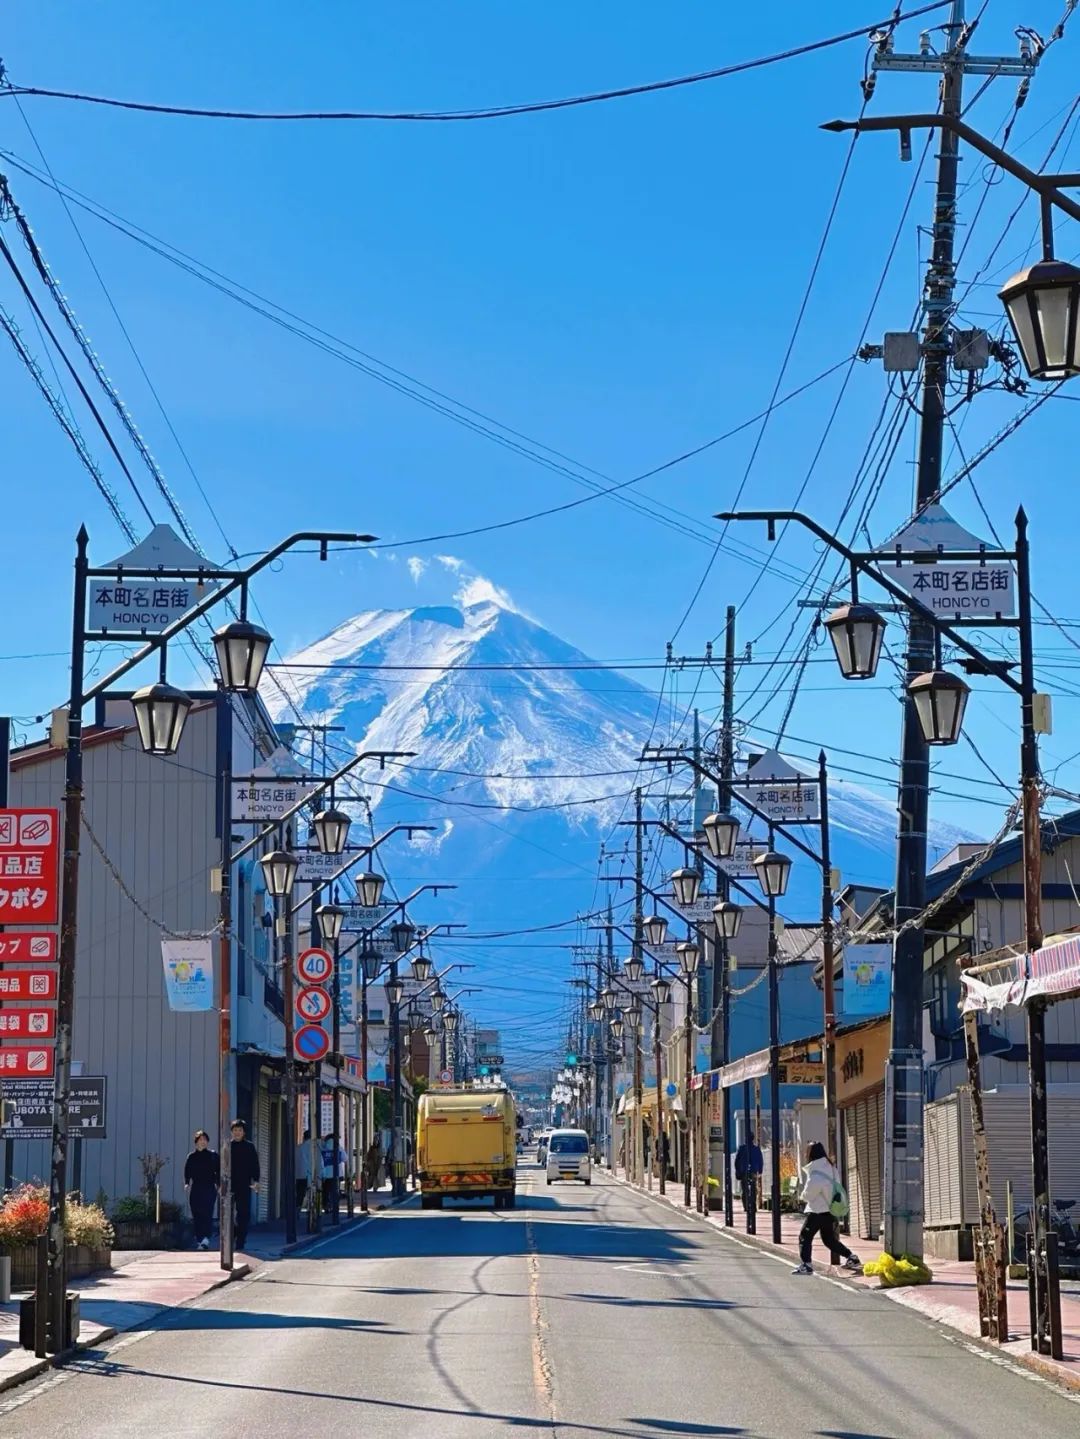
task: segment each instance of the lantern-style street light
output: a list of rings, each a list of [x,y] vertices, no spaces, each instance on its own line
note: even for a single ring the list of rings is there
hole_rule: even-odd
[[[644,972],[644,961],[636,955],[628,958],[624,963],[623,970],[627,982],[632,985],[639,984],[643,978]]]
[[[741,906],[731,901],[723,900],[713,907],[713,912],[717,936],[721,940],[733,940],[737,937],[741,924],[743,910]]]
[[[915,676],[907,687],[913,703],[926,744],[942,746],[957,743],[961,733],[963,719],[970,688],[960,677],[943,670],[936,670]]]
[[[344,852],[351,822],[348,814],[331,806],[318,812],[312,821],[312,828],[318,848],[323,854],[339,855]]]
[[[588,1007],[589,1018],[594,1022],[600,1021],[603,1017],[605,1011],[603,1003],[599,1000],[594,1000]]]
[[[677,945],[676,949],[683,974],[689,978],[696,974],[699,966],[700,956],[700,951],[698,946],[692,942],[682,942]]]
[[[257,690],[269,649],[272,642],[270,633],[245,619],[237,619],[214,631],[213,642],[224,688],[231,691],[250,692]]]
[[[683,868],[673,872],[671,876],[672,891],[677,904],[685,908],[693,906],[699,895],[701,883],[701,877],[697,870],[687,868]]]
[[[340,937],[345,916],[345,910],[336,904],[324,904],[316,907],[315,913],[323,939],[330,944],[335,943]]]
[[[871,679],[876,676],[887,622],[873,606],[855,602],[841,606],[828,615],[824,622],[834,648],[841,672],[846,679],[855,680]]]
[[[458,1027],[460,1015],[456,1009],[451,1008],[445,1010],[443,1014],[443,1024],[448,1034],[454,1034]]]
[[[998,294],[1006,310],[1026,368],[1034,379],[1056,381],[1080,375],[1080,268],[1058,259],[1045,258],[1011,278]]]
[[[666,978],[659,976],[652,980],[652,986],[656,1000],[658,1005],[663,1005],[670,1001],[671,993],[671,984]]]
[[[734,814],[726,813],[712,813],[704,818],[703,828],[710,852],[713,858],[718,860],[729,859],[734,855],[740,827],[739,820]]]
[[[668,923],[667,918],[654,914],[644,919],[643,924],[647,943],[652,947],[658,947],[664,944],[668,929]]]
[[[299,867],[298,858],[287,851],[278,849],[261,857],[259,862],[263,872],[267,891],[273,898],[283,898],[291,894]]]
[[[778,898],[785,895],[792,865],[789,857],[775,850],[768,850],[756,856],[752,862],[762,891],[767,898]]]
[[[385,982],[385,989],[388,1001],[392,1008],[396,1009],[400,1004],[404,991],[404,982],[399,976],[393,976]]]
[[[163,681],[136,690],[131,696],[141,745],[145,753],[152,755],[172,755],[177,750],[188,713],[194,703],[188,695]]]
[[[612,1037],[617,1041],[621,1041],[624,1034],[625,1025],[620,1013],[616,1010],[609,1026]]]
[[[381,901],[386,878],[381,874],[369,871],[356,875],[355,882],[361,905],[367,908],[377,908]]]
[[[407,952],[413,943],[416,932],[415,926],[405,919],[401,919],[390,926],[390,933],[392,944],[396,952],[400,954]]]
[[[600,994],[600,999],[605,1009],[610,1012],[615,1011],[617,998],[616,991],[611,986],[607,986]]]
[[[433,968],[433,961],[426,955],[418,953],[413,956],[411,962],[413,979],[422,984],[430,980]]]
[[[441,988],[437,986],[430,995],[430,999],[433,1011],[437,1014],[443,1011],[446,1003],[446,997],[445,993]]]

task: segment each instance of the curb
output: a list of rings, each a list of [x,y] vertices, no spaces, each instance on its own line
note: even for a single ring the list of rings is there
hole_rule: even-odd
[[[0,1394],[42,1375],[52,1368],[63,1367],[68,1361],[82,1352],[94,1349],[125,1331],[113,1326],[104,1326],[90,1338],[77,1340],[74,1345],[60,1353],[37,1359],[19,1372],[0,1379]],[[202,1294],[210,1293],[238,1280],[248,1277],[252,1273],[249,1263],[242,1263],[235,1266],[230,1273],[221,1275],[203,1290]],[[172,1307],[185,1307],[164,1305],[155,1310],[155,1314]]]
[[[317,1232],[308,1234],[268,1254],[251,1256],[256,1263],[269,1263],[281,1258],[292,1257],[313,1245],[361,1227],[386,1209],[408,1203],[419,1191],[406,1192],[400,1199],[387,1198],[370,1207],[367,1212],[356,1211],[351,1219],[346,1219],[335,1226],[329,1225]]]
[[[982,1336],[969,1333],[941,1314],[931,1314],[901,1299],[904,1289],[893,1291],[856,1284],[843,1273],[830,1267],[829,1273],[815,1271],[812,1277],[828,1281],[856,1293],[883,1297],[902,1306],[925,1322],[950,1331],[959,1342],[995,1360],[1030,1372],[1072,1395],[1080,1393],[1080,1371],[1074,1374],[1063,1371],[1060,1362],[1034,1352],[1011,1352],[1010,1346],[1018,1340],[1002,1345]],[[663,1205],[680,1215],[694,1219],[740,1246],[751,1248],[787,1260],[794,1259],[791,1251],[757,1235],[752,1235],[721,1224],[693,1208],[688,1209],[664,1196],[642,1189],[608,1170],[608,1176],[634,1193]]]

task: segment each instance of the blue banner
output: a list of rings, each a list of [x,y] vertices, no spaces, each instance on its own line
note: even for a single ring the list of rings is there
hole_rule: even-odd
[[[207,938],[195,939],[170,939],[161,941],[166,993],[170,1009],[175,1012],[205,1012],[213,1009],[213,975],[212,942]]]
[[[843,1012],[846,1017],[865,1017],[888,1013],[890,1006],[890,986],[892,955],[892,945],[880,944],[850,944],[845,947],[843,959]]]

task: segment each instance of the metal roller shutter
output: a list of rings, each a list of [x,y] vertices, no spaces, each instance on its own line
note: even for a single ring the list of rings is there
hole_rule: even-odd
[[[867,1145],[867,1183],[869,1230],[866,1237],[874,1239],[879,1238],[883,1213],[882,1191],[883,1187],[883,1146],[885,1099],[884,1090],[880,1090],[866,1101]]]
[[[268,1217],[269,1198],[271,1191],[271,1101],[264,1077],[260,1075],[257,1099],[256,1142],[262,1179],[257,1195],[256,1218],[258,1222],[264,1222]]]

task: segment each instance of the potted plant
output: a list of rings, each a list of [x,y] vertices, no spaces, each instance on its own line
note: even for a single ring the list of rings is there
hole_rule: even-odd
[[[69,1278],[77,1278],[111,1266],[111,1252],[114,1241],[114,1231],[103,1209],[95,1203],[86,1204],[75,1196],[70,1196],[65,1207],[65,1235],[67,1250],[66,1266]]]
[[[5,1196],[0,1204],[0,1250],[8,1261],[11,1288],[17,1289],[33,1288],[36,1277],[36,1247],[38,1238],[46,1232],[48,1224],[48,1192],[45,1186],[27,1183],[17,1187]],[[80,1277],[111,1264],[112,1229],[103,1211],[98,1205],[85,1205],[75,1196],[70,1196],[65,1207],[66,1263],[70,1277]]]
[[[152,1207],[147,1201],[145,1195],[131,1195],[120,1199],[113,1205],[112,1220],[118,1247],[126,1249],[154,1249],[179,1247],[183,1241],[184,1231],[181,1207],[170,1201],[158,1201]]]

